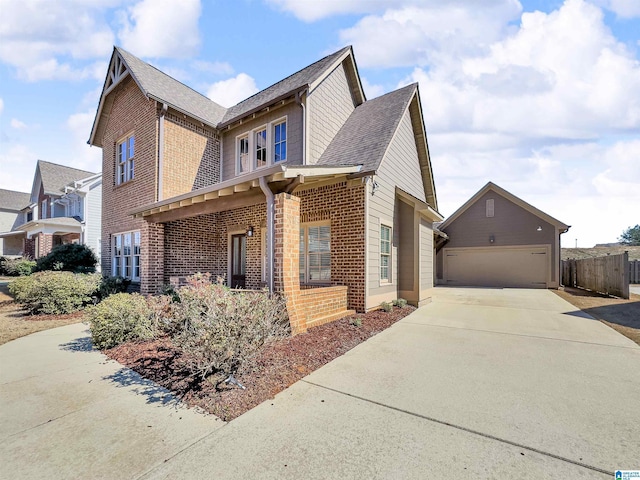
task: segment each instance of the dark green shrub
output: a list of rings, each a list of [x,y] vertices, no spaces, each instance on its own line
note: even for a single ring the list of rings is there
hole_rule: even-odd
[[[179,288],[176,292],[180,301],[171,304],[171,315],[174,326],[179,326],[173,338],[175,343],[187,354],[188,366],[193,373],[209,379],[214,383],[218,383],[230,374],[235,373],[248,360],[253,357],[262,346],[271,340],[288,335],[289,325],[284,298],[277,295],[269,295],[267,291],[258,292],[252,291],[241,292],[233,291],[220,283],[210,283],[208,275],[196,275],[189,280],[189,285]]]
[[[152,322],[152,312],[143,296],[137,294],[117,293],[108,297],[98,304],[86,309],[86,318],[89,323],[93,344],[100,349],[112,348],[124,342],[154,338],[155,332]]]
[[[91,249],[85,245],[71,243],[59,245],[53,248],[49,254],[37,260],[36,271],[59,270],[77,273],[93,273],[97,264],[97,258]]]
[[[100,299],[104,299],[111,295],[118,293],[125,293],[132,281],[119,276],[103,276],[98,294]]]
[[[2,260],[2,270],[4,275],[11,276],[26,276],[31,275],[35,268],[36,262],[28,258],[20,258],[12,259],[6,258]]]
[[[59,314],[70,313],[79,309],[92,301],[92,297],[99,289],[101,278],[99,274],[76,274],[69,272],[39,272],[32,275],[18,278],[9,284],[9,289],[19,304],[32,313]]]

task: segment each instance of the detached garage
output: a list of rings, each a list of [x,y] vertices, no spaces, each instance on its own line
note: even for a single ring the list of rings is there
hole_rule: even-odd
[[[557,220],[496,185],[490,182],[484,187],[449,218],[439,225],[436,246],[437,283],[442,285],[459,286],[541,288],[557,288],[559,284],[560,253],[560,235],[568,230],[569,226]]]

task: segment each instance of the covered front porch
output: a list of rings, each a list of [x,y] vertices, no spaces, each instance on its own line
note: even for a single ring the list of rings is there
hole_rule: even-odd
[[[34,258],[39,258],[47,255],[56,246],[69,243],[80,243],[83,230],[82,224],[76,219],[72,217],[57,217],[57,218],[34,220],[21,225],[17,230],[10,232],[0,234],[5,240],[5,243],[8,238],[16,251],[19,244],[19,252],[17,255]]]
[[[328,169],[303,169],[298,167],[293,171],[278,171],[231,185],[220,184],[148,206],[131,213],[145,220],[146,229],[142,236],[140,289],[142,293],[156,293],[166,284],[179,285],[189,276],[197,272],[209,273],[232,288],[261,289],[283,292],[287,298],[287,308],[294,332],[299,333],[312,326],[328,322],[362,309],[360,299],[365,279],[354,281],[353,268],[346,270],[353,261],[340,238],[356,227],[341,208],[333,209],[327,204],[338,190],[357,196],[364,193],[360,180],[350,181],[346,178],[356,167]],[[353,210],[353,199],[346,199],[347,209]]]

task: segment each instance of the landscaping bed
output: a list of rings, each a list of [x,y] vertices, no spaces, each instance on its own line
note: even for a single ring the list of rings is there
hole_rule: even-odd
[[[166,337],[154,340],[125,343],[104,352],[109,357],[130,368],[143,376],[170,390],[190,406],[197,406],[225,421],[231,420],[277,394],[305,376],[395,323],[414,311],[415,307],[407,306],[403,308],[396,307],[390,312],[374,311],[349,317],[311,329],[306,333],[277,340],[263,347],[257,355],[246,363],[236,375],[237,379],[247,390],[225,384],[219,386],[192,374],[187,367],[185,355]]]

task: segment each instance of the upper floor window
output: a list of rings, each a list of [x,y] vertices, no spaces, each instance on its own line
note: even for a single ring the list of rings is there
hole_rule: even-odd
[[[46,219],[47,217],[47,200],[43,200],[41,203],[41,211],[40,218],[42,219]]]
[[[134,137],[132,134],[117,144],[117,170],[116,183],[121,184],[134,178]]]
[[[255,132],[255,168],[259,168],[263,167],[267,165],[267,132],[266,128]]]
[[[248,133],[236,137],[236,173],[237,175],[268,166],[287,160],[287,125],[286,118],[277,120],[262,126]]]
[[[31,211],[26,212],[26,222],[29,222],[33,220],[33,211],[29,210]]]
[[[274,162],[278,162],[286,160],[287,156],[286,141],[286,121],[277,124],[273,127],[274,133]]]

